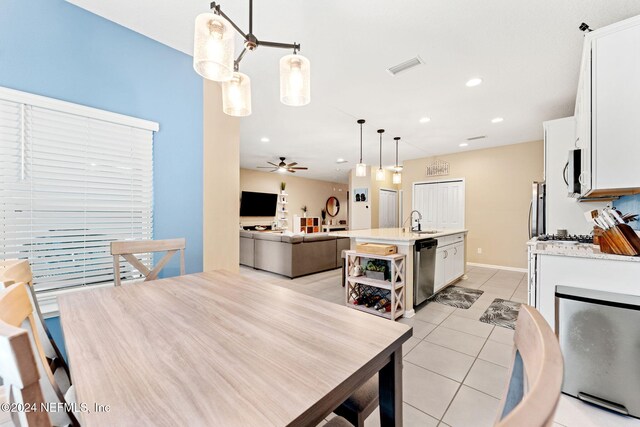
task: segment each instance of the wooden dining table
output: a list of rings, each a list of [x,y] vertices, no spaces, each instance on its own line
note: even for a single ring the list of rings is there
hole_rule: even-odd
[[[283,287],[224,271],[213,271],[109,288],[102,288],[68,294],[58,298],[61,321],[77,403],[86,405],[79,418],[83,426],[316,426],[366,381],[378,372],[381,426],[402,426],[402,344],[413,334],[410,326],[314,298]]]

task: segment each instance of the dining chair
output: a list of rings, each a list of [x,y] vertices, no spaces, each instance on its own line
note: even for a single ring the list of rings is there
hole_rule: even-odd
[[[533,307],[523,304],[520,308],[515,331],[513,360],[510,371],[509,380],[495,427],[547,427],[552,425],[556,408],[560,397],[563,375],[563,359],[558,341],[552,330],[539,312]]]
[[[376,374],[358,389],[333,412],[344,418],[352,425],[358,427],[363,427],[366,418],[375,410],[379,403],[378,375]]]
[[[3,381],[3,386],[6,390],[4,403],[19,405],[37,405],[38,409],[45,402],[40,384],[40,375],[31,346],[29,336],[26,330],[12,326],[0,320],[0,377]],[[0,425],[22,427],[50,427],[51,423],[48,413],[40,410],[34,411],[12,412],[2,410],[0,414]]]
[[[0,290],[0,321],[14,328],[20,328],[26,331],[29,337],[29,341],[40,376],[39,382],[45,402],[67,406],[68,401],[56,382],[52,371],[48,363],[36,325],[33,313],[33,309],[25,283],[16,283]],[[80,426],[74,413],[62,411],[53,411],[48,414],[53,425],[65,425]],[[73,394],[73,390],[69,389],[67,395]]]
[[[351,427],[352,425],[351,423],[344,418],[340,416],[336,416],[332,418],[329,421],[323,425],[323,427]]]
[[[28,260],[24,259],[16,259],[12,260],[4,260],[2,265],[0,265],[0,281],[6,286],[16,283],[22,283],[28,288],[30,301],[32,305],[33,311],[36,315],[36,326],[44,352],[57,383],[63,393],[66,393],[71,385],[71,380],[69,368],[51,334],[42,315],[35,293],[33,285],[33,274]]]
[[[145,277],[145,281],[149,281],[157,279],[159,273],[174,255],[179,251],[180,253],[180,275],[185,275],[185,270],[184,253],[186,245],[186,241],[183,237],[178,239],[158,240],[118,241],[111,242],[111,255],[113,256],[114,270],[114,282],[115,286],[120,286],[121,282],[120,271],[120,255],[127,261]],[[167,252],[152,270],[148,268],[134,255],[146,253],[154,253],[157,252]]]

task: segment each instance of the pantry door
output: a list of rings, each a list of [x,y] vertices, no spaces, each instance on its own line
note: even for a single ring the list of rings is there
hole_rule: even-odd
[[[423,218],[420,222],[422,230],[460,229],[464,228],[465,187],[464,180],[446,180],[448,181],[426,182],[413,183],[413,198],[412,209],[419,211]],[[414,218],[418,218],[416,214]]]
[[[394,190],[380,189],[379,198],[379,228],[394,228],[398,227],[398,193]]]

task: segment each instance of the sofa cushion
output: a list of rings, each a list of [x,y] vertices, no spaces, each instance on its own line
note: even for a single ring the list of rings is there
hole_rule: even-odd
[[[336,237],[328,235],[329,234],[317,234],[313,233],[315,234],[309,234],[304,236],[304,242],[322,241],[331,240],[336,240]]]
[[[294,244],[303,242],[303,236],[301,235],[290,235],[292,236],[286,235],[281,236],[281,241],[285,243],[289,243]]]
[[[248,238],[253,239],[255,233],[250,231],[244,230],[240,230],[240,237]]]
[[[255,233],[254,235],[254,239],[258,240],[281,241],[282,235],[279,233],[259,232],[261,233]]]

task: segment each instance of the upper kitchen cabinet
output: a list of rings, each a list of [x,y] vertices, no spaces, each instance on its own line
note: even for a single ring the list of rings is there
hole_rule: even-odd
[[[609,196],[640,193],[640,174],[638,170],[640,153],[640,17],[635,17],[595,31],[586,35],[576,106],[576,146],[581,149],[582,156],[580,181],[583,197]]]

